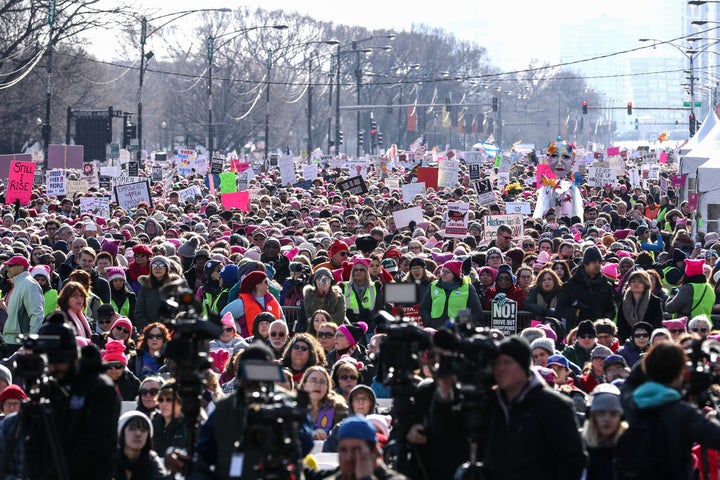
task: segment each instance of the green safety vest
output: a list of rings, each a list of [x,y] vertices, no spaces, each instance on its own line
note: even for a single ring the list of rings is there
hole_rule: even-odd
[[[123,306],[119,308],[115,302],[115,301],[111,299],[111,303],[114,308],[116,312],[123,316],[128,317],[129,315],[130,302],[129,301],[127,297],[122,305]]]
[[[354,313],[360,313],[360,308],[371,310],[375,307],[375,301],[377,294],[376,286],[374,284],[370,285],[366,288],[361,301],[361,306],[358,305],[357,298],[349,282],[343,282],[344,286],[344,293],[346,304],[346,309],[350,310]]]
[[[707,283],[692,283],[693,295],[692,305],[689,318],[693,318],[698,315],[705,314],[709,320],[712,313],[712,308],[715,302],[715,295],[712,286]]]
[[[467,308],[469,296],[469,290],[470,286],[468,282],[463,282],[459,288],[451,292],[449,301],[447,314],[449,318],[455,318],[460,310]],[[446,291],[438,286],[438,279],[430,284],[430,292],[432,304],[431,309],[431,318],[442,318],[446,301]]]
[[[211,303],[210,308],[212,312],[219,313],[218,304],[219,300],[223,294],[229,292],[230,288],[227,288],[220,291],[220,292]]]

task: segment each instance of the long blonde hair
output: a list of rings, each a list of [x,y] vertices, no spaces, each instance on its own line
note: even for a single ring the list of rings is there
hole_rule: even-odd
[[[601,446],[602,438],[601,438],[596,425],[594,412],[590,412],[585,423],[585,427],[582,432],[582,438],[586,445],[588,447],[592,448]],[[621,420],[611,439],[611,445],[616,445],[621,435],[628,427],[628,422]]]

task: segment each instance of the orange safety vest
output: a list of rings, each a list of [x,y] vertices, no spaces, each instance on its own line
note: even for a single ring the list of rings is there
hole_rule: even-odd
[[[645,208],[645,216],[650,219],[656,219],[660,209],[660,205],[654,204],[654,208],[649,205],[648,204]]]
[[[247,331],[247,336],[252,335],[254,322],[257,315],[263,312],[269,312],[277,319],[282,319],[282,310],[280,305],[270,293],[265,296],[265,308],[263,309],[261,304],[257,302],[253,295],[248,293],[240,293],[238,298],[242,299],[245,312],[245,320]]]

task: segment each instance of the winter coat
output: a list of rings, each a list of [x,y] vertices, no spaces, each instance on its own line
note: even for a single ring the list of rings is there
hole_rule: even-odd
[[[126,368],[122,375],[115,383],[115,388],[122,401],[134,401],[137,397],[140,386],[140,381],[130,369]]]
[[[173,447],[182,448],[186,448],[187,430],[184,418],[180,417],[174,417],[166,427],[164,417],[158,413],[153,416],[152,423],[154,431],[153,442],[153,446],[159,455],[163,457],[169,448]]]
[[[101,277],[97,269],[93,268],[90,273],[91,279],[91,291],[101,299],[102,303],[109,303],[111,296],[110,286],[108,280],[105,278]]]
[[[541,380],[533,374],[531,380],[519,396],[508,403],[499,389],[491,396],[490,417],[486,443],[484,465],[488,472],[488,478],[520,480],[576,480],[580,478],[586,463],[586,455],[577,427],[572,403],[569,399],[553,391]],[[539,448],[537,442],[542,439],[552,442],[553,455]]]
[[[532,312],[536,319],[541,321],[544,317],[551,317],[555,314],[559,292],[559,290],[551,292],[542,292],[536,284],[528,290],[524,303],[523,309]]]
[[[618,337],[622,340],[628,339],[631,335],[633,325],[638,322],[643,321],[652,325],[653,329],[662,327],[663,312],[660,298],[654,295],[650,294],[648,303],[642,318],[637,318],[634,322],[626,317],[626,311],[632,311],[632,294],[628,289],[623,299],[623,303],[619,306],[618,311],[617,319]]]
[[[2,336],[5,343],[10,345],[17,344],[17,337],[22,333],[37,333],[44,318],[44,295],[40,286],[30,275],[29,271],[24,271],[13,278],[13,288],[5,298],[7,305],[7,318],[2,331]]]
[[[302,312],[301,316],[304,320],[304,325],[301,325],[300,317],[296,326],[296,332],[302,332],[307,331],[307,318],[311,318],[316,311],[321,309],[326,311],[331,314],[332,319],[338,326],[347,323],[345,319],[346,309],[345,300],[341,288],[337,285],[332,285],[327,294],[323,297],[317,296],[317,289],[314,285],[308,284],[303,289],[303,299]],[[302,330],[298,329],[304,326]]]
[[[600,318],[614,318],[616,310],[613,300],[613,286],[602,274],[590,279],[585,272],[584,267],[580,266],[574,272],[568,280],[562,285],[557,304],[557,316],[566,321],[566,330],[568,331],[575,327],[580,321],[588,319],[594,321]]]
[[[118,454],[118,461],[113,480],[161,480],[169,478],[163,462],[155,451],[151,450],[146,454],[142,454],[133,462],[129,461],[121,450]],[[131,471],[131,477],[126,476],[126,470]]]
[[[584,349],[577,341],[574,345],[568,346],[562,351],[562,355],[568,359],[572,363],[578,366],[582,369],[585,363],[590,362],[591,360],[590,354],[592,350],[597,345],[596,342],[590,350]]]
[[[632,338],[628,338],[623,345],[616,353],[621,356],[625,359],[628,366],[633,367],[640,359],[643,353],[645,353],[649,347],[644,350],[640,350],[638,346],[634,342]]]
[[[162,306],[165,302],[160,292],[161,285],[154,285],[150,276],[142,276],[140,279],[141,286],[136,300],[135,311],[135,325],[139,332],[149,324],[160,320]],[[178,279],[178,276],[171,274],[167,280],[162,284],[165,285]]]
[[[498,293],[505,293],[507,298],[517,302],[517,310],[524,310],[524,306],[526,298],[526,292],[520,288],[513,285],[510,289],[505,292],[500,291],[497,287],[492,287],[487,290],[485,297],[485,302],[484,306],[485,310],[490,310],[492,305],[492,301]]]

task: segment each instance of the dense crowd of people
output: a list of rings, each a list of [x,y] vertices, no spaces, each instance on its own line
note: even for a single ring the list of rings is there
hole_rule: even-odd
[[[720,338],[712,317],[720,312],[720,238],[717,232],[701,232],[702,221],[668,182],[648,181],[633,186],[628,175],[599,188],[584,182],[572,146],[552,143],[544,159],[559,174],[556,186],[538,188],[537,163],[526,158],[511,164],[509,186],[495,189],[495,202],[481,204],[460,151],[461,170],[454,187],[429,188],[410,201],[386,180],[395,177],[400,185],[417,182],[417,170],[394,163],[368,166],[365,192],[357,196],[338,186],[350,173],[324,164],[308,189],[282,185],[278,169],[254,175],[248,210],[226,209],[219,194],[211,195],[202,175],[175,178],[151,187],[152,200],[127,210],[113,203],[109,219],[80,212],[80,197],[109,194],[98,189],[59,199],[47,195],[44,185],[35,187],[28,205],[5,205],[0,228],[2,360],[0,371],[0,450],[5,478],[23,477],[34,443],[6,448],[32,384],[14,371],[19,358],[30,353],[21,343],[28,334],[56,332],[64,343],[59,354],[48,357],[48,372],[59,381],[53,399],[69,391],[71,399],[59,400],[58,429],[71,478],[169,478],[192,459],[197,468],[188,478],[230,478],[251,473],[236,456],[246,443],[241,417],[249,394],[259,386],[242,377],[243,360],[258,359],[277,363],[285,376],[278,389],[308,394],[307,421],[302,434],[302,451],[337,452],[338,478],[404,478],[384,465],[384,447],[398,425],[410,425],[402,438],[409,446],[408,478],[452,478],[455,469],[469,459],[469,436],[455,406],[464,398],[451,372],[438,367],[442,352],[430,348],[418,361],[414,417],[400,422],[380,403],[394,395],[379,373],[378,354],[386,334],[378,331],[381,311],[409,319],[432,335],[465,313],[498,344],[492,371],[495,383],[484,407],[485,443],[477,450],[490,478],[603,479],[622,478],[618,441],[635,419],[655,413],[660,434],[669,439],[663,463],[675,478],[686,478],[709,465],[693,447],[720,448],[720,423],[680,400],[687,360],[684,351],[700,340]],[[210,343],[197,431],[183,418],[182,399],[164,353],[174,336],[166,293],[177,284],[192,293],[197,313],[217,325],[219,333]],[[489,232],[484,220],[507,212],[506,202],[528,202],[533,215],[524,215],[522,225],[503,224]],[[466,234],[447,237],[448,201],[467,204]],[[516,332],[493,324],[492,305],[517,302]],[[395,302],[390,284],[413,284],[414,300]],[[399,212],[419,206],[423,215],[398,228]],[[196,185],[204,195],[181,200],[179,191]],[[197,438],[196,459],[183,455],[188,439]],[[672,162],[662,164],[661,176],[668,178],[674,173]],[[485,162],[485,176],[497,182],[492,162]],[[90,422],[108,426],[101,440]],[[120,401],[132,403],[132,409],[120,416]],[[554,446],[552,454],[539,448],[543,441]],[[82,469],[72,462],[92,456]],[[89,402],[105,402],[100,413]],[[572,185],[558,192],[565,177]],[[76,391],[88,391],[78,404]]]

